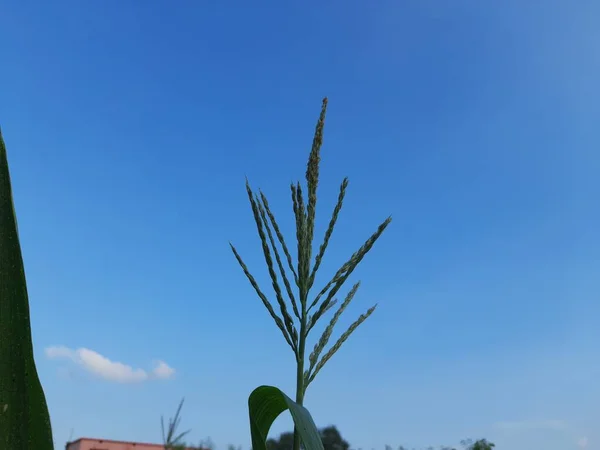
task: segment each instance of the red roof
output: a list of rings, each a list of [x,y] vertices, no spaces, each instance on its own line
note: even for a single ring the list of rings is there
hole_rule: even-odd
[[[156,444],[125,441],[120,441],[105,439],[84,438],[80,438],[74,441],[68,442],[65,446],[65,450],[164,450],[164,444]],[[187,446],[186,450],[197,450]]]

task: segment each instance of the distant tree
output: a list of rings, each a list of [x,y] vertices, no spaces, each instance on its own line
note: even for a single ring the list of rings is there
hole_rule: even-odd
[[[277,439],[271,438],[267,440],[266,445],[267,450],[291,450],[293,446],[293,432],[285,432],[281,434]]]
[[[350,445],[347,441],[343,439],[338,429],[334,426],[329,426],[319,430],[324,448],[324,450],[349,450]],[[267,450],[292,450],[293,446],[293,432],[286,432],[281,434],[277,439],[268,439],[266,444]]]
[[[473,443],[468,449],[471,450],[492,450],[495,446],[495,444],[490,442],[485,439],[480,439]]]
[[[461,445],[467,450],[493,450],[495,444],[490,442],[485,439],[480,439],[474,442],[470,439],[461,441]]]
[[[474,442],[473,440],[469,439],[460,442],[461,446],[466,450],[494,450],[495,444],[490,442],[485,439],[481,439]],[[458,450],[453,446],[442,446],[438,447],[430,446],[425,450]],[[410,450],[406,447],[401,445],[398,448],[398,450]],[[391,450],[392,446],[386,445],[384,450]],[[411,450],[415,450],[414,448]]]
[[[334,426],[328,426],[320,430],[321,439],[325,450],[349,450],[350,446],[348,442],[343,439],[338,429]]]

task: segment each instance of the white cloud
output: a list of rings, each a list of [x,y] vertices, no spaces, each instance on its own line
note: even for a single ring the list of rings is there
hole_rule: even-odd
[[[577,443],[579,447],[579,448],[583,449],[587,448],[589,442],[587,437],[583,437],[579,439]]]
[[[70,360],[89,372],[99,377],[109,381],[123,383],[131,383],[142,382],[152,378],[159,379],[168,379],[174,375],[175,370],[169,366],[163,361],[157,361],[153,370],[150,372],[140,368],[135,369],[128,365],[119,362],[115,362],[100,354],[92,350],[85,348],[71,349],[64,346],[55,346],[46,348],[45,352],[47,357],[51,359],[66,359]]]
[[[156,378],[163,379],[167,379],[174,375],[175,370],[162,361],[157,361],[156,364],[155,368],[153,369],[152,373]]]
[[[72,359],[75,353],[70,349],[66,347],[62,346],[55,346],[46,348],[45,352],[47,357],[53,359],[63,358],[67,358]]]

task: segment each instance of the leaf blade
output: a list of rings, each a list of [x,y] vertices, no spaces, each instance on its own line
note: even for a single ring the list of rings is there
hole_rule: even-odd
[[[297,404],[278,388],[264,385],[256,388],[250,395],[248,400],[252,445],[252,450],[267,450],[266,444],[268,433],[275,419],[282,413],[289,410],[294,422],[295,427],[298,432],[306,450],[324,450],[319,432],[308,410],[302,406]]]
[[[25,450],[31,449],[50,450],[54,448],[50,419],[45,394],[38,375],[33,352],[29,304],[24,265],[19,236],[6,148],[0,130],[0,449]]]

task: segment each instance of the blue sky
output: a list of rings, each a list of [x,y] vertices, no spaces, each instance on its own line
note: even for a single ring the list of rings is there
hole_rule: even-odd
[[[600,269],[599,148],[600,8],[595,1],[497,2],[466,1],[289,2],[127,1],[8,2],[0,6],[1,93],[0,122],[8,150],[29,287],[37,367],[48,398],[57,449],[72,435],[143,441],[160,441],[159,415],[171,413],[185,395],[183,422],[195,442],[209,435],[220,450],[230,443],[250,448],[246,401],[253,387],[271,383],[293,394],[295,360],[240,270],[227,245],[231,239],[266,290],[269,284],[244,187],[244,176],[266,192],[289,240],[293,235],[289,181],[302,179],[322,96],[330,99],[322,158],[317,234],[320,238],[344,175],[350,178],[349,193],[319,279],[323,283],[387,215],[395,221],[352,277],[363,284],[337,332],[375,302],[380,306],[320,374],[305,399],[318,425],[335,424],[355,449],[453,444],[466,437],[487,437],[504,450],[600,448],[600,362],[598,358]],[[273,434],[290,429],[289,419],[277,420]]]

